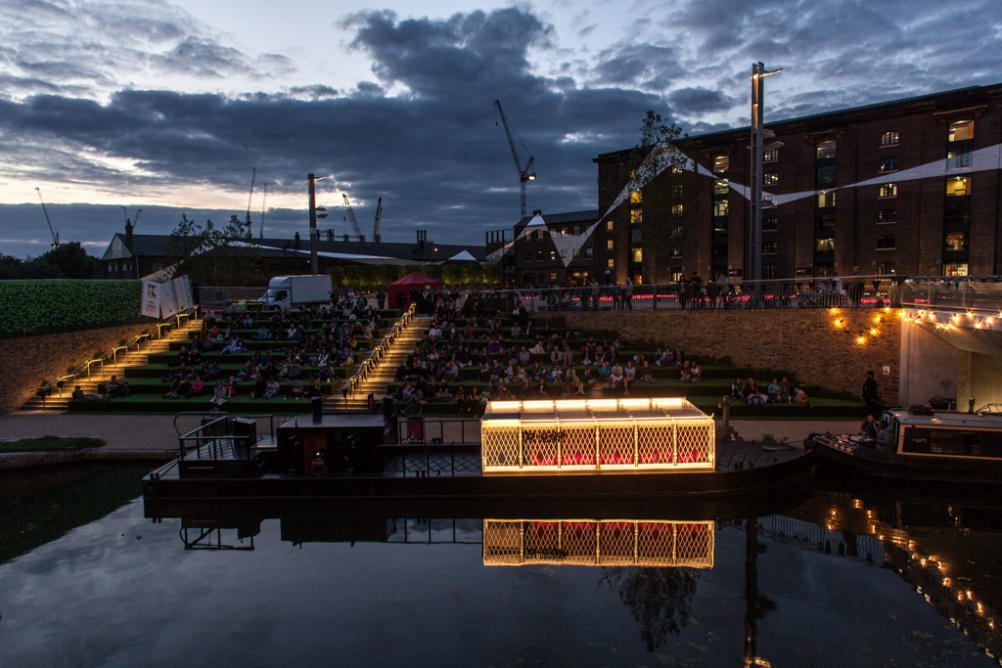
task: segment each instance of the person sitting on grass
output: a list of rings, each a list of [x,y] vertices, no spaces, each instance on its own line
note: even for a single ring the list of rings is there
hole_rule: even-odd
[[[739,377],[730,385],[730,396],[735,399],[744,398],[744,381]]]
[[[778,378],[774,377],[767,387],[766,392],[768,399],[767,398],[768,403],[779,403],[782,399],[782,388],[779,383]]]
[[[288,393],[287,398],[296,399],[301,398],[304,394],[304,388],[302,380],[296,378],[289,381],[288,386]]]
[[[213,396],[210,400],[210,404],[215,408],[220,409],[227,400],[227,392],[222,380],[218,380],[213,392]]]
[[[612,366],[610,372],[609,381],[606,386],[607,389],[612,389],[618,393],[621,389],[624,396],[629,396],[629,392],[626,383],[624,369],[618,362]]]
[[[806,392],[802,388],[798,387],[793,389],[792,399],[792,403],[799,405],[808,407],[810,410],[813,406]]]
[[[702,371],[701,367],[697,362],[693,362],[693,363],[690,369],[690,382],[697,383],[701,382],[702,378]]]
[[[204,381],[197,374],[192,381],[185,396],[187,398],[197,397],[202,395],[205,389],[204,386]]]
[[[455,395],[455,399],[457,406],[457,414],[460,414],[472,412],[473,404],[475,400],[468,397],[463,385],[459,385]]]
[[[127,383],[123,384],[119,383],[116,375],[112,375],[110,380],[105,387],[106,393],[111,397],[128,397],[130,393],[130,388]]]
[[[654,383],[655,381],[654,373],[649,361],[645,360],[639,372],[640,381],[646,383]]]
[[[74,390],[71,396],[73,400],[82,401],[106,401],[111,398],[108,394],[100,395],[102,394],[90,394],[84,393],[80,385],[77,385]]]
[[[271,399],[278,395],[280,391],[280,386],[276,378],[272,378],[267,381],[265,390],[261,397],[266,400]]]

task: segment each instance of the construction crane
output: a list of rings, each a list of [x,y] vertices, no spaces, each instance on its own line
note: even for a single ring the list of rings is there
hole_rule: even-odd
[[[140,209],[137,209],[135,216],[131,222],[133,230],[138,222],[139,217],[142,211],[141,207]],[[127,208],[121,204],[120,206],[123,210],[123,217],[127,226],[131,223],[127,216]]]
[[[344,206],[346,210],[354,232],[359,242],[364,242],[365,238],[362,232],[354,212],[350,204],[349,198],[346,193],[343,193],[343,198]]]
[[[511,128],[508,119],[503,110],[500,101],[496,99],[494,103],[498,110],[516,166],[519,175],[521,202],[520,213],[521,211],[521,218],[525,218],[526,214],[526,183],[536,178],[534,167],[534,157],[530,154],[527,163],[523,169]],[[529,152],[524,143],[519,140],[526,152]]]
[[[249,236],[252,235],[251,224],[251,215],[250,215],[252,199],[255,185],[256,175],[256,166],[252,172],[252,176],[246,216],[245,224],[247,228],[246,234]]]
[[[264,224],[266,205],[267,191],[268,183],[266,182],[263,189],[263,195],[261,215],[260,228],[259,238],[263,240]]]
[[[41,193],[40,188],[36,187],[36,191],[40,200],[47,223],[53,240],[52,247],[55,248],[60,246],[59,235],[52,224]]]
[[[379,230],[382,212],[382,199],[381,196],[378,200],[373,229],[373,238],[374,242],[378,243],[381,241],[380,228]]]

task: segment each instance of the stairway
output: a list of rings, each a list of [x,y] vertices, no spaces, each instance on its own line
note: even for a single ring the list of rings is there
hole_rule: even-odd
[[[103,365],[94,365],[89,378],[85,376],[67,380],[61,390],[54,388],[52,394],[43,400],[36,395],[27,401],[19,410],[26,411],[64,411],[70,399],[76,385],[80,385],[84,393],[91,394],[98,394],[98,384],[108,381],[112,375],[117,375],[120,381],[124,379],[124,369],[145,364],[149,355],[167,351],[171,342],[182,339],[189,339],[189,331],[201,329],[202,320],[189,320],[183,328],[171,330],[165,337],[158,339],[147,339],[136,349],[130,348],[127,353],[118,354],[115,363],[107,362]]]
[[[397,366],[411,354],[425,337],[431,326],[431,316],[416,316],[411,323],[391,345],[379,364],[371,371],[366,379],[346,401],[339,391],[327,399],[324,406],[324,412],[333,413],[368,411],[368,395],[373,393],[377,411],[383,398],[387,393],[387,385],[393,381]]]

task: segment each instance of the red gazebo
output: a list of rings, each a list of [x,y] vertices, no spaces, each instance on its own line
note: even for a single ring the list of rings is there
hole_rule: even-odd
[[[388,307],[393,308],[398,307],[397,298],[398,293],[404,296],[403,308],[407,309],[411,303],[410,294],[410,289],[416,289],[419,293],[427,286],[441,286],[445,284],[440,280],[425,276],[419,272],[415,271],[391,283],[387,287],[388,299]]]

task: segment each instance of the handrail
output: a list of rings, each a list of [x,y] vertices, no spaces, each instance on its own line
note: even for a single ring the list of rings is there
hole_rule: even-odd
[[[365,380],[371,370],[377,366],[380,360],[394,340],[411,322],[415,316],[416,306],[413,302],[409,307],[394,324],[391,332],[383,337],[381,341],[373,349],[351,376],[342,383],[341,390],[344,397],[352,396],[357,389]]]
[[[234,416],[225,413],[198,411],[187,411],[175,414],[173,424],[175,431],[178,435],[179,447],[179,459],[183,459],[186,453],[200,448],[206,442],[211,442],[242,438],[244,435],[229,433],[229,427],[231,419],[242,418],[255,420],[267,418],[269,422],[269,437],[274,441],[275,431],[275,415]],[[210,417],[215,418],[185,433],[181,434],[177,426],[177,419],[183,416],[191,416]],[[202,435],[203,431],[221,423],[227,424],[227,433]],[[213,460],[218,459],[218,449],[212,448]],[[186,447],[186,441],[195,441],[194,447]]]
[[[51,395],[54,386],[60,394],[63,386],[67,380],[78,378],[86,372],[88,380],[91,376],[91,367],[96,364],[100,364],[102,368],[109,358],[113,364],[117,359],[118,353],[124,350],[127,354],[131,347],[135,346],[136,350],[140,350],[140,344],[144,339],[162,338],[164,326],[169,330],[172,327],[180,328],[182,319],[187,321],[196,314],[199,306],[195,305],[170,317],[166,322],[157,322],[145,331],[136,335],[124,345],[116,345],[94,358],[85,361],[69,372],[61,375],[39,387],[37,394],[42,397]]]

